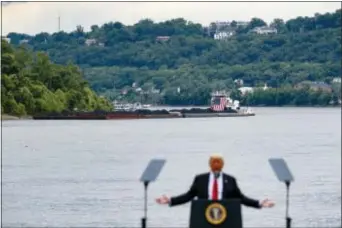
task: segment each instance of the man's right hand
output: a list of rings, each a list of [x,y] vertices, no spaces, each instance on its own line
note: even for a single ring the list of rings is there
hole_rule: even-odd
[[[164,195],[156,199],[156,202],[160,204],[169,204],[170,203],[170,199],[166,196]]]

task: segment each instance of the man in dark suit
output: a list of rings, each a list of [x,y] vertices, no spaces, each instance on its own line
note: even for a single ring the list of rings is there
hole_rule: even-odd
[[[246,206],[257,208],[268,207],[273,207],[274,203],[267,199],[260,201],[253,199],[249,198],[243,194],[239,188],[235,178],[229,175],[222,172],[222,170],[224,163],[223,157],[220,155],[212,155],[209,161],[211,172],[202,174],[195,176],[194,180],[189,190],[185,193],[178,196],[169,198],[164,195],[161,197],[156,199],[157,203],[162,204],[168,204],[172,206],[178,205],[186,203],[190,201],[194,198],[203,199],[217,200],[234,198],[240,199],[242,204]]]

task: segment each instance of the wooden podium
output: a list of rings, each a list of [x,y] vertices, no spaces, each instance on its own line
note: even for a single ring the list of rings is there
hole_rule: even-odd
[[[189,228],[214,228],[212,227],[219,228],[242,228],[242,224],[241,205],[240,200],[236,199],[222,200],[218,201],[206,200],[199,199],[201,200],[193,200],[191,204],[190,223]]]

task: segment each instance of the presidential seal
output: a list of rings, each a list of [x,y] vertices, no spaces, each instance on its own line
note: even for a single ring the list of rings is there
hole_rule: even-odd
[[[205,216],[208,222],[213,225],[218,225],[222,224],[225,220],[227,216],[227,212],[224,206],[218,203],[212,203],[207,207],[205,212]]]

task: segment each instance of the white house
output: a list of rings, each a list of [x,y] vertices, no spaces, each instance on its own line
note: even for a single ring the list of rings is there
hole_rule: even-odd
[[[94,45],[98,42],[97,41],[96,39],[87,39],[86,38],[85,43],[87,46]]]
[[[245,83],[244,82],[242,79],[235,79],[234,82],[235,83],[241,86]]]
[[[335,83],[341,83],[341,77],[337,77],[333,78],[332,82]]]
[[[19,44],[24,44],[29,42],[29,40],[25,39],[21,40],[20,39]]]
[[[168,41],[170,38],[170,36],[157,36],[156,39],[158,41]]]
[[[238,27],[242,26],[240,27],[244,27],[248,26],[249,22],[245,21],[236,21],[236,26]]]
[[[240,91],[242,95],[244,95],[248,93],[252,93],[254,90],[254,88],[252,87],[240,87],[238,90]]]
[[[236,33],[233,31],[221,31],[223,32],[218,32],[214,34],[214,39],[217,40],[223,40],[228,38],[234,35]]]
[[[221,27],[230,26],[231,23],[228,21],[216,21],[215,23],[217,27]]]
[[[258,34],[268,34],[277,33],[277,29],[275,28],[270,27],[266,26],[262,26],[260,27],[256,27],[250,31],[257,33]]]

